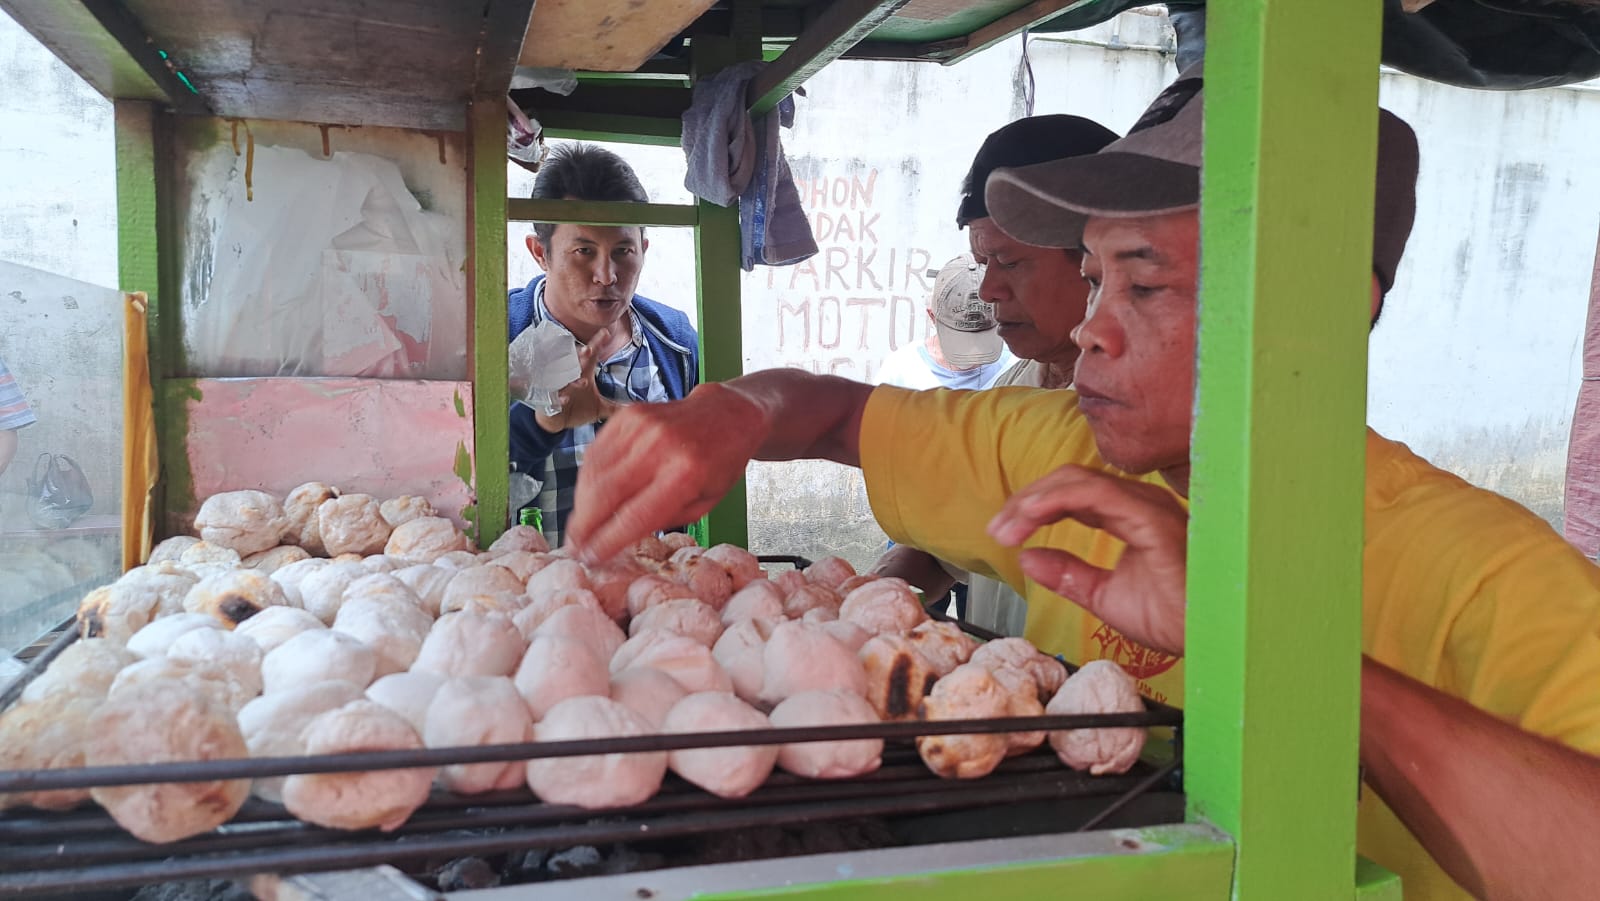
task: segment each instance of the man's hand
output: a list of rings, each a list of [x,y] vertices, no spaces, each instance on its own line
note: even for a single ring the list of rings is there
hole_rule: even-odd
[[[750,399],[718,382],[700,385],[683,401],[660,404],[634,404],[622,409],[591,445],[580,470],[574,511],[567,528],[567,541],[587,562],[607,561],[640,537],[670,526],[693,521],[707,513],[744,473],[746,464],[755,457],[770,427],[764,410]]]
[[[600,392],[596,378],[600,357],[610,338],[608,329],[600,329],[585,346],[580,346],[577,352],[582,372],[579,378],[561,389],[558,394],[561,402],[561,411],[553,416],[548,416],[541,410],[535,409],[535,420],[541,428],[552,433],[610,419],[623,405],[605,398]]]
[[[1022,570],[1031,579],[1087,609],[1091,614],[1147,647],[1178,655],[1183,654],[1185,629],[1187,512],[1170,493],[1154,485],[1136,482],[1070,464],[1050,473],[1011,497],[989,524],[989,535],[1002,545],[1016,547],[1043,526],[1068,518],[1105,531],[1127,544],[1114,570],[1100,569],[1065,551],[1046,548],[1028,548],[1018,557]]]

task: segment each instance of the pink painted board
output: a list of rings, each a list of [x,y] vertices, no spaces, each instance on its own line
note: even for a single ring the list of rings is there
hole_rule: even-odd
[[[188,432],[186,440],[196,502],[225,490],[260,489],[281,496],[306,481],[325,481],[348,493],[366,493],[382,499],[408,494],[426,497],[441,514],[464,526],[461,513],[474,499],[472,488],[455,473],[458,449],[470,457],[473,447],[471,382],[385,380],[353,378],[238,378],[195,380],[198,399],[187,400]]]

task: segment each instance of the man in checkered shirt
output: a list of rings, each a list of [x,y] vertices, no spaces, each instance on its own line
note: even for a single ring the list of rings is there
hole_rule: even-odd
[[[36,422],[36,417],[16,381],[1,359],[0,361],[0,474],[5,471],[15,456],[19,444],[17,431]]]
[[[598,429],[621,405],[682,399],[698,382],[698,337],[685,314],[635,293],[649,244],[641,226],[612,227],[538,223],[526,245],[543,272],[525,287],[511,291],[508,298],[509,338],[548,319],[571,334],[578,344],[583,375],[561,391],[562,411],[552,417],[519,401],[510,408],[511,468],[538,483],[533,497],[519,506],[539,509],[542,529],[552,547],[559,546],[573,503],[579,466]],[[608,150],[575,143],[554,149],[541,167],[531,196],[536,199],[648,202],[648,196],[628,163]],[[513,475],[513,501],[520,480]]]

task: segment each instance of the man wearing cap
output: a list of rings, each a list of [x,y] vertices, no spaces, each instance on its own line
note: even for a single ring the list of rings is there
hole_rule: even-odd
[[[938,273],[926,303],[929,325],[926,339],[919,344],[910,344],[893,352],[879,369],[874,383],[919,390],[935,388],[968,389],[976,390],[990,387],[1015,361],[1001,340],[992,306],[978,297],[980,268],[970,255],[961,255],[947,262]]]
[[[957,228],[966,230],[973,257],[983,268],[978,294],[993,307],[1000,338],[1019,361],[993,382],[995,387],[1065,388],[1071,385],[1078,349],[1070,334],[1083,319],[1088,297],[1087,285],[1080,276],[1082,256],[1078,248],[1044,248],[1018,242],[996,227],[985,202],[984,185],[996,168],[1022,166],[1097,152],[1118,136],[1095,121],[1077,116],[1054,114],[1026,117],[1007,124],[985,138],[962,182],[956,218]],[[874,574],[903,578],[932,598],[943,596],[958,579],[968,586],[964,620],[1007,636],[1024,634],[1028,610],[1025,599],[1004,582],[949,565],[930,554],[906,545],[895,545],[873,567]]]
[[[629,466],[606,466],[603,478],[581,480],[572,537],[581,556],[608,557],[655,526],[705,512],[741,473],[747,460],[819,457],[862,466],[875,513],[892,537],[1023,588],[1030,601],[1029,637],[1072,658],[1107,657],[1163,670],[1147,681],[1181,703],[1189,460],[1197,296],[1201,78],[1188,72],[1157,99],[1128,136],[1097,154],[993,174],[985,192],[995,223],[1022,241],[1083,247],[1092,301],[1075,338],[1081,349],[1074,391],[909,392],[796,373],[767,372],[699,389],[682,403],[636,410],[595,446],[596,456],[652,459],[676,477],[638,485]],[[1360,799],[1359,851],[1401,874],[1407,899],[1482,897],[1575,898],[1593,896],[1600,869],[1600,631],[1600,571],[1533,513],[1429,465],[1403,446],[1369,431],[1366,452],[1361,755],[1367,785]],[[1391,284],[1413,217],[1417,148],[1411,128],[1388,112],[1381,114],[1371,314]],[[985,529],[975,511],[997,512]]]

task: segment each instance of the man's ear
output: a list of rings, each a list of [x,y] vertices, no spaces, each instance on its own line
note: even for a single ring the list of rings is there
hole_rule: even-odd
[[[549,267],[547,261],[545,248],[539,240],[536,234],[531,233],[526,237],[525,241],[530,253],[542,271],[548,272]]]
[[[647,237],[641,237],[641,253],[647,253],[651,242]]]

